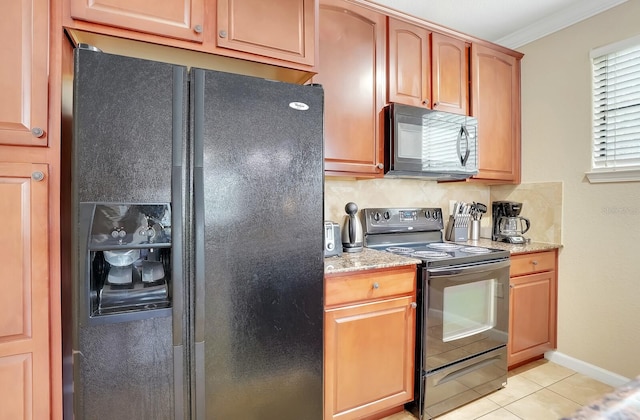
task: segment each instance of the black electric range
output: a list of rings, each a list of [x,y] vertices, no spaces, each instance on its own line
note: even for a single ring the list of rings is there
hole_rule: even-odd
[[[508,251],[483,247],[471,246],[465,243],[444,242],[442,231],[444,227],[442,208],[365,208],[360,212],[363,228],[365,246],[374,249],[417,258],[423,261],[424,266],[433,267],[474,264],[499,259],[508,259],[510,255]]]

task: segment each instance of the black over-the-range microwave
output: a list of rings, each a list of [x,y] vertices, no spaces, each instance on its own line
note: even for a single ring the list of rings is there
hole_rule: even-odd
[[[385,128],[385,177],[418,178],[437,180],[456,180],[468,178],[478,173],[477,119],[473,117],[393,103],[384,108]]]

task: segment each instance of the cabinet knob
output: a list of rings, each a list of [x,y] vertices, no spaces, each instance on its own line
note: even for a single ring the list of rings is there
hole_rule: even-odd
[[[219,33],[219,37],[224,38],[228,37],[227,36],[227,32],[224,30],[220,30]]]
[[[538,261],[536,260],[532,260],[532,264],[535,266],[536,265],[538,265]]]
[[[415,302],[413,302],[410,304],[411,308],[416,309],[417,307],[417,303]]]
[[[42,181],[44,178],[44,173],[40,171],[34,171],[31,176],[31,178],[35,181]]]
[[[194,28],[194,32],[198,33],[199,34],[203,32],[203,28],[202,25],[195,25]]]
[[[39,138],[43,136],[44,135],[44,131],[42,128],[38,127],[35,127],[31,129],[31,132],[33,136]]]
[[[383,163],[379,163],[376,165],[378,169],[382,169],[384,168],[384,164]]]
[[[424,99],[422,102],[423,105],[427,105],[429,104],[429,100],[428,99]]]
[[[378,289],[380,287],[379,284],[380,283],[374,282],[373,285],[373,289]]]

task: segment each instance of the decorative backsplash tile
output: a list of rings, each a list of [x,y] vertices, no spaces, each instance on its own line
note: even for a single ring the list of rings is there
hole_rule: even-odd
[[[392,178],[365,180],[346,180],[335,178],[326,178],[325,183],[325,219],[337,222],[341,225],[346,214],[344,208],[347,202],[353,202],[357,204],[359,209],[374,207],[441,207],[446,218],[448,216],[450,201],[480,202],[489,206],[489,187],[483,185],[460,182],[442,183],[410,179],[398,179]],[[490,221],[487,216],[482,222],[490,225]]]
[[[531,223],[531,228],[524,236],[529,238],[533,241],[562,244],[562,228],[563,186],[562,182],[547,182],[545,183],[531,183],[514,186],[492,186],[490,190],[490,201],[503,200],[521,202],[522,206],[521,216],[529,219]]]
[[[479,202],[487,205],[489,211],[482,219],[482,237],[490,237],[491,227],[491,202],[498,200],[518,201],[523,203],[522,216],[531,220],[531,227],[525,236],[536,242],[545,242],[561,244],[562,198],[562,182],[521,184],[517,186],[487,186],[480,184],[460,182],[441,183],[419,180],[386,178],[382,179],[360,180],[333,178],[326,178],[325,183],[325,220],[332,220],[342,225],[345,215],[344,206],[350,201],[355,202],[359,209],[371,207],[441,207],[447,218],[451,201]]]

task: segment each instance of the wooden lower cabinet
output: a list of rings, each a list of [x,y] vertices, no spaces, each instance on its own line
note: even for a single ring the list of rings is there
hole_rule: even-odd
[[[0,243],[0,281],[2,288],[0,295],[0,390],[0,419],[52,419],[50,392],[49,272],[48,173],[47,165],[26,163],[0,163],[0,218],[3,222],[2,239]]]
[[[508,363],[511,368],[529,360],[541,357],[545,352],[556,348],[557,304],[557,250],[514,255],[511,260],[510,297],[510,316],[508,352]]]
[[[398,269],[388,269],[359,272],[355,274],[333,276],[325,278],[325,293],[329,298],[324,301],[334,303],[325,307],[324,326],[324,394],[325,402],[324,419],[361,419],[395,407],[399,407],[413,399],[414,378],[415,323],[416,319],[415,296],[416,266],[408,266]],[[341,297],[332,300],[330,295]],[[356,296],[362,301],[353,301]],[[371,297],[362,299],[363,294]]]

